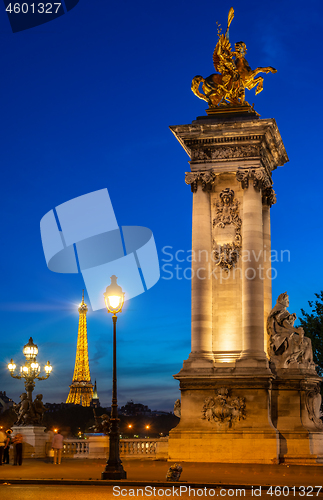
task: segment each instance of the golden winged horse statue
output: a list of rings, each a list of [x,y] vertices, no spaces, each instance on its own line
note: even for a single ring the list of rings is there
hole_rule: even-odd
[[[199,75],[193,77],[191,89],[196,96],[208,102],[210,108],[231,104],[236,105],[249,105],[245,100],[245,89],[251,90],[256,87],[255,93],[258,94],[263,90],[263,77],[257,75],[260,73],[277,73],[276,69],[272,67],[259,67],[254,70],[251,69],[245,57],[247,49],[244,42],[239,42],[235,44],[235,51],[232,51],[229,39],[229,28],[234,16],[234,10],[231,6],[228,16],[227,28],[225,34],[221,33],[220,25],[218,25],[218,42],[213,53],[213,61],[216,72],[205,79]],[[204,94],[199,91],[199,87],[201,83]]]

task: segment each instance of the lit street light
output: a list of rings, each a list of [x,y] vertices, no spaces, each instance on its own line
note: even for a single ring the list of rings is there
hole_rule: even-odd
[[[33,411],[32,395],[35,385],[35,380],[46,380],[50,375],[52,368],[49,361],[47,363],[44,368],[46,376],[41,376],[40,374],[41,368],[37,361],[38,347],[33,342],[32,336],[29,341],[23,348],[23,353],[26,359],[24,365],[20,367],[20,375],[16,375],[14,374],[16,366],[12,358],[8,366],[11,377],[18,379],[24,379],[25,388],[27,395],[26,399],[29,401],[28,409],[24,413],[24,424],[33,423],[35,418]]]
[[[124,293],[121,288],[117,283],[117,278],[114,274],[111,278],[111,284],[106,288],[106,292],[104,294],[105,302],[108,312],[113,314],[112,318],[113,322],[113,379],[112,400],[110,424],[109,437],[109,457],[104,471],[101,475],[102,479],[126,479],[126,472],[123,468],[119,453],[119,421],[117,407],[117,379],[116,356],[116,331],[117,313],[121,312],[124,302]]]

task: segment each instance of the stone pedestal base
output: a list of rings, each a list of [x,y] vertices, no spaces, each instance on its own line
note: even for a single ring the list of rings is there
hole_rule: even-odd
[[[272,421],[279,433],[279,455],[280,463],[293,464],[312,464],[323,463],[323,423],[319,417],[321,399],[319,391],[319,385],[320,379],[314,370],[294,369],[278,369],[275,373],[276,377],[273,382],[272,399]]]
[[[277,441],[275,432],[263,433],[260,429],[255,432],[239,431],[241,432],[197,432],[192,429],[188,431],[183,431],[171,430],[169,438],[169,455],[168,460],[174,462],[179,462],[183,461],[192,462],[245,463],[278,464],[277,447]]]
[[[96,436],[91,435],[89,438],[89,453],[88,458],[107,458],[109,454],[109,437],[107,436]]]
[[[37,426],[13,426],[13,436],[19,433],[23,435],[23,458],[42,458],[46,457],[46,444],[49,440],[49,433],[45,432],[45,427]]]
[[[214,364],[214,360],[212,356],[204,354],[197,354],[191,353],[188,359],[183,361],[183,368],[180,373],[189,373],[195,372],[207,376],[211,373],[213,373]]]
[[[319,388],[320,379],[314,371],[282,369],[272,373],[268,366],[257,366],[258,360],[255,366],[244,366],[245,362],[225,364],[215,363],[213,369],[209,369],[206,376],[206,367],[190,371],[187,361],[179,374],[174,377],[180,379],[181,397],[181,420],[177,427],[171,430],[169,437],[169,460],[177,462],[184,461],[232,463],[276,463],[316,465],[323,462],[323,424],[319,416],[320,399]]]
[[[245,369],[239,370],[233,367],[214,369],[208,378],[202,377],[187,378],[187,373],[183,378],[183,370],[178,377],[181,382],[181,419],[179,425],[169,433],[169,460],[176,461],[216,462],[229,463],[278,463],[279,455],[277,445],[278,440],[277,431],[272,424],[269,417],[270,409],[270,397],[272,374],[268,369],[249,370],[245,373]]]

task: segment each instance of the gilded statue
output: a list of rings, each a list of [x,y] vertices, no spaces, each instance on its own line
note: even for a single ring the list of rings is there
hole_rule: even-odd
[[[229,41],[229,28],[234,16],[234,10],[231,6],[228,16],[227,28],[225,34],[221,33],[221,28],[218,23],[218,41],[213,54],[213,61],[216,72],[205,79],[199,75],[193,77],[191,89],[196,96],[208,102],[210,108],[215,108],[219,106],[236,105],[250,106],[245,100],[245,89],[252,90],[254,87],[256,95],[263,90],[263,76],[256,76],[260,73],[277,73],[276,69],[272,67],[259,67],[254,70],[251,69],[245,57],[247,49],[244,42],[236,42],[234,52]],[[199,92],[199,87],[202,82],[202,87],[203,93]]]
[[[294,323],[297,317],[295,313],[290,314],[287,308],[289,305],[289,298],[287,292],[280,294],[274,307],[270,313],[267,320],[267,331],[270,338],[270,359],[274,364],[276,368],[302,368],[314,370],[315,366],[313,359],[313,352],[310,338],[304,336],[304,331],[302,327],[295,327]]]

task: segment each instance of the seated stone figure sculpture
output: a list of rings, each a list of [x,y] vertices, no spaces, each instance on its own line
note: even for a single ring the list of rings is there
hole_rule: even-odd
[[[38,394],[35,399],[33,404],[34,408],[35,418],[35,423],[40,425],[42,422],[44,413],[49,410],[45,407],[42,401],[43,396],[42,394]]]
[[[267,331],[270,338],[270,358],[276,368],[302,368],[315,370],[315,365],[313,361],[313,352],[310,338],[304,336],[304,331],[302,327],[294,328],[294,323],[297,317],[295,313],[290,314],[287,308],[289,305],[289,297],[287,292],[279,295],[275,306],[270,313],[267,320]]]

